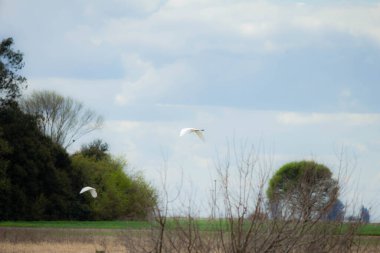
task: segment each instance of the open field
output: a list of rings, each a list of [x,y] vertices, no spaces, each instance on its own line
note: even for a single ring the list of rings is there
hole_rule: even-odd
[[[76,229],[74,228],[91,229],[121,229],[125,230],[126,229],[130,230],[149,229],[152,227],[152,223],[145,221],[0,221],[0,227],[39,228],[69,228]],[[380,236],[380,224],[376,223],[366,224],[359,227],[358,232],[359,235],[368,236]],[[207,231],[218,230],[222,224],[216,220],[212,221],[205,219],[198,219],[196,223],[200,231]],[[168,228],[174,226],[175,221],[168,218],[167,225]],[[344,223],[343,228],[344,229]]]
[[[24,227],[47,228],[84,228],[105,229],[145,229],[151,227],[150,223],[146,221],[0,221],[0,227]]]
[[[152,243],[152,239],[155,235],[149,222],[139,221],[87,221],[83,222],[71,221],[55,221],[23,222],[0,222],[0,252],[3,253],[51,253],[69,253],[73,252],[94,253],[100,251],[116,253],[127,252],[145,252],[136,250],[137,248],[142,247],[151,248]],[[359,245],[360,249],[356,252],[380,252],[380,224],[369,224],[361,226],[359,230],[360,236],[355,239],[355,243]],[[197,223],[203,237],[210,237],[209,244],[218,243],[213,240],[212,234],[217,234],[212,231],[218,223],[215,221],[211,222],[207,220],[198,220]],[[169,232],[169,235],[175,236],[176,232]],[[207,252],[224,252],[222,251],[204,251]],[[171,219],[169,225],[175,223]]]
[[[380,224],[376,223],[377,224],[367,224],[360,227],[359,228],[358,233],[359,235],[376,236],[380,236]]]
[[[136,230],[106,229],[84,228],[60,228],[12,227],[0,227],[0,252],[3,253],[30,253],[38,252],[45,253],[54,253],[89,252],[93,253],[97,251],[114,252],[128,252],[126,243],[128,238],[141,237],[147,237],[146,233],[144,229]]]
[[[0,242],[0,252],[5,253],[88,253],[93,253],[97,251],[104,251],[104,248],[101,247],[94,244],[88,243],[54,243],[50,242],[28,243],[20,243],[16,244],[7,242]],[[123,252],[123,253],[127,252],[123,246],[115,245],[111,245],[106,249],[108,253],[109,252],[116,253]]]

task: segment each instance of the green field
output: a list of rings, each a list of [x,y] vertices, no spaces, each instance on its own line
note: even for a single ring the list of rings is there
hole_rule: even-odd
[[[149,229],[154,226],[158,226],[158,224],[154,222],[142,221],[0,221],[0,227],[40,228],[74,228],[106,229]],[[195,221],[197,226],[200,231],[216,231],[220,229],[222,224],[226,230],[227,224],[224,220],[221,224],[219,220],[212,221],[205,219],[200,219]],[[166,226],[169,229],[174,228],[179,223],[185,227],[188,221],[186,219],[182,220],[178,219],[167,219]]]
[[[144,221],[0,221],[0,227],[24,227],[47,228],[83,228],[104,229],[142,229],[151,228],[151,223]]]
[[[152,227],[152,223],[145,221],[0,221],[0,227],[18,227],[51,228],[81,228],[104,229],[148,229]],[[361,226],[358,230],[358,235],[373,236],[380,236],[380,224],[367,224]],[[203,231],[208,230],[216,230],[221,227],[218,221],[214,221],[204,220],[201,219],[196,221],[198,228]],[[168,229],[174,225],[174,221],[170,219],[167,222]]]
[[[377,224],[369,224],[363,225],[359,228],[358,232],[360,235],[375,236],[380,236],[380,224],[376,223]]]

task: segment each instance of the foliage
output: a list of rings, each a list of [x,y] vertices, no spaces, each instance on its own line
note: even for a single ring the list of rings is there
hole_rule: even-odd
[[[26,81],[26,78],[18,74],[17,72],[22,69],[24,65],[23,61],[23,57],[22,53],[18,51],[14,51],[12,48],[13,42],[13,38],[8,38],[1,41],[0,46],[0,104],[2,105],[10,103],[15,101],[21,94],[20,88],[22,88],[22,84]]]
[[[338,196],[339,187],[337,181],[333,179],[330,169],[323,165],[312,161],[299,161],[297,162],[291,162],[284,165],[276,172],[270,180],[267,192],[267,196],[269,200],[272,214],[272,216],[277,217],[285,212],[290,216],[302,217],[302,219],[309,219],[319,217],[327,212],[327,211],[336,200]]]
[[[82,195],[83,201],[91,206],[87,217],[98,220],[103,219],[107,220],[123,218],[138,219],[145,219],[149,215],[156,200],[155,192],[151,186],[141,177],[130,177],[123,171],[126,166],[126,162],[120,159],[115,159],[110,155],[101,150],[105,145],[95,145],[90,144],[71,157],[74,170],[78,171],[82,176],[81,181],[86,183],[82,186],[91,186],[97,189],[98,195],[96,201],[87,195]],[[95,141],[94,143],[100,144],[102,141]]]
[[[0,189],[1,203],[0,210],[0,220],[10,219],[15,220],[66,219],[70,219],[75,218],[80,207],[74,197],[74,193],[79,186],[78,176],[73,173],[68,155],[61,147],[50,141],[50,139],[43,136],[38,129],[36,120],[33,116],[25,114],[15,105],[0,107],[0,127],[2,135],[0,141],[0,167],[1,178]]]
[[[8,106],[0,107],[0,220],[44,220],[79,219],[83,220],[96,219],[137,218],[142,219],[148,216],[156,200],[155,192],[151,186],[147,184],[142,176],[128,176],[124,173],[125,161],[111,157],[107,152],[107,145],[98,140],[83,149],[83,154],[79,153],[70,157],[62,147],[41,133],[37,123],[38,119],[34,116],[26,114],[19,109],[15,103]],[[98,198],[94,199],[86,194],[79,195],[79,190],[85,185],[90,185],[96,188],[99,194]]]
[[[54,142],[61,145],[65,148],[69,147],[72,143],[87,134],[101,127],[103,121],[102,117],[97,115],[94,111],[85,108],[83,104],[69,97],[64,97],[53,91],[34,91],[30,96],[20,102],[20,106],[26,113],[38,116],[40,129],[45,135],[50,137]]]
[[[108,144],[99,139],[98,139],[96,140],[95,140],[89,144],[85,145],[82,145],[80,152],[83,156],[93,158],[97,161],[109,158],[109,154],[107,153],[108,149]]]

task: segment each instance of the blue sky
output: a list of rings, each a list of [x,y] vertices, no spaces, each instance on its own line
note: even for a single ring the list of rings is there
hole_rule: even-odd
[[[380,91],[380,1],[290,1],[168,0],[52,1],[0,0],[0,37],[14,37],[16,48],[24,53],[25,63],[24,74],[28,78],[29,92],[33,90],[50,89],[77,99],[104,116],[106,121],[103,129],[81,140],[85,142],[100,137],[110,144],[111,152],[126,158],[134,168],[141,171],[154,184],[158,184],[163,157],[169,161],[169,184],[178,184],[181,171],[188,180],[188,188],[198,192],[202,210],[206,209],[204,192],[208,192],[215,176],[214,164],[216,153],[226,151],[226,140],[234,139],[266,146],[273,159],[272,171],[292,160],[313,159],[326,164],[336,171],[338,161],[336,153],[343,147],[350,162],[351,180],[349,185],[356,185],[360,192],[359,201],[372,208],[373,215],[377,217],[380,171],[380,103],[378,97]],[[201,143],[190,135],[179,139],[178,134],[181,127],[198,127],[206,129],[206,143]],[[342,198],[348,201],[356,194],[348,192]],[[70,152],[81,146],[79,142]]]

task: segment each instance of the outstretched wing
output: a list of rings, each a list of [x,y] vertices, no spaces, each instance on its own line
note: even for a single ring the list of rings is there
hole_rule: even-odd
[[[196,130],[194,131],[199,138],[203,141],[205,141],[203,134],[201,130]]]
[[[95,189],[94,188],[90,190],[90,192],[93,198],[96,198],[97,197],[97,193]]]
[[[192,128],[183,128],[182,130],[181,128],[180,135],[178,136],[182,136],[186,134],[194,131],[196,129]]]
[[[80,194],[81,194],[92,189],[94,189],[94,188],[87,186],[85,187],[83,187],[80,192]]]

